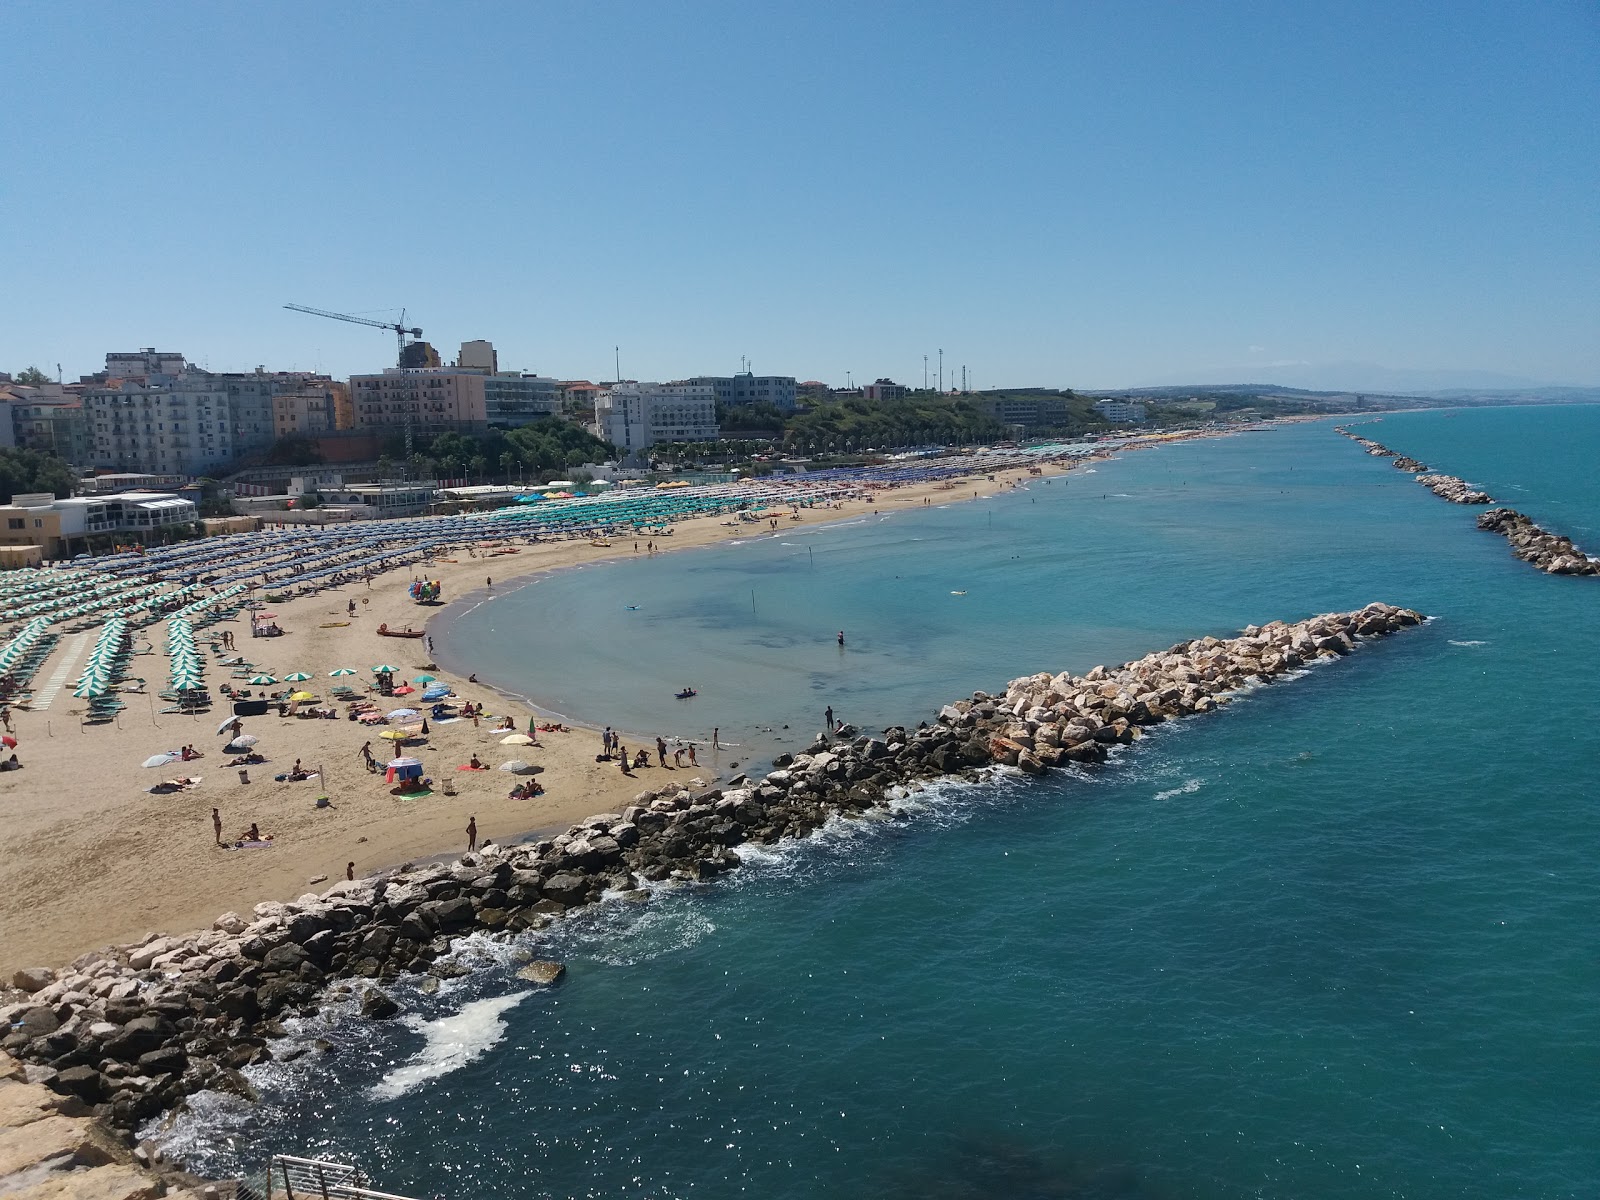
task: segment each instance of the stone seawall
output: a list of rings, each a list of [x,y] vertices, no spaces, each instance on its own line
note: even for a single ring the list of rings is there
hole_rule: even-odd
[[[1567,537],[1549,533],[1520,512],[1507,508],[1496,508],[1478,514],[1477,528],[1502,534],[1510,542],[1514,556],[1548,573],[1566,575],[1600,575],[1600,561],[1586,555]]]
[[[33,969],[17,973],[12,994],[0,996],[0,1046],[28,1064],[34,1081],[77,1099],[109,1124],[128,1130],[202,1089],[254,1094],[239,1068],[273,1057],[284,1017],[316,1012],[330,995],[360,991],[364,1016],[383,1020],[399,1011],[381,984],[404,974],[453,975],[464,970],[445,960],[455,938],[474,932],[512,933],[539,928],[612,892],[644,900],[643,882],[707,880],[740,865],[738,845],[809,836],[832,817],[891,819],[891,801],[928,781],[951,776],[977,781],[981,770],[1009,766],[1034,775],[1071,763],[1096,763],[1152,725],[1218,708],[1239,688],[1353,651],[1360,639],[1380,637],[1423,622],[1417,612],[1376,603],[1359,610],[1247,628],[1236,638],[1199,637],[1115,668],[1097,667],[1082,676],[1043,673],[1014,680],[1000,696],[981,692],[943,708],[934,722],[833,743],[822,737],[803,754],[779,756],[769,774],[703,790],[643,791],[625,811],[595,815],[548,841],[489,848],[451,864],[401,868],[377,878],[343,883],[288,903],[259,903],[250,915],[224,914],[207,932],[158,937],[81,956],[64,972]],[[551,984],[560,974],[559,963],[524,967],[524,978]]]

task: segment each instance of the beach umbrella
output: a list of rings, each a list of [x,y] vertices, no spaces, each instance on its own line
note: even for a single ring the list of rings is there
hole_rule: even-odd
[[[439,700],[445,698],[449,695],[449,689],[444,687],[438,687],[425,690],[421,693],[422,700],[429,701]]]
[[[0,736],[0,744],[3,744],[5,747],[15,749],[18,744],[17,739],[10,735]]]
[[[330,677],[339,677],[356,675],[356,673],[353,669],[343,668],[333,670],[329,674]]]
[[[284,681],[289,682],[301,682],[313,679],[312,675],[302,672],[294,672],[283,677]]]
[[[236,738],[223,748],[228,751],[247,749],[257,744],[260,740],[256,735],[244,734]]]
[[[526,734],[520,733],[514,733],[500,740],[500,744],[507,745],[526,745],[533,744],[534,738]]]
[[[371,667],[372,672],[377,673],[387,673],[394,674],[399,672],[400,668],[391,665],[382,664]]]
[[[386,769],[400,769],[410,767],[420,767],[423,765],[420,760],[413,757],[405,756],[400,756],[385,763]]]
[[[520,774],[531,772],[532,768],[531,765],[521,760],[511,760],[500,765],[498,769],[505,772]]]
[[[386,714],[387,719],[393,720],[400,719],[407,719],[417,717],[419,714],[418,710],[407,708],[400,708]]]
[[[436,678],[429,674],[422,674],[413,678],[412,682],[416,684],[424,684],[434,682]]]
[[[394,694],[399,695],[408,695],[416,690],[408,685],[403,685],[393,689]]]
[[[397,729],[389,729],[384,731],[379,735],[382,739],[394,741],[402,741],[407,739],[411,736],[408,731]]]
[[[150,757],[141,764],[146,768],[154,768],[164,766],[180,759],[181,754],[170,752],[165,752]]]
[[[248,682],[253,685],[262,686],[275,684],[277,679],[269,675],[259,675],[249,679]]]
[[[302,691],[291,694],[291,701],[300,702],[310,701],[315,699],[314,694],[309,692]]]
[[[238,718],[230,716],[219,725],[215,732],[219,735],[229,729]]]

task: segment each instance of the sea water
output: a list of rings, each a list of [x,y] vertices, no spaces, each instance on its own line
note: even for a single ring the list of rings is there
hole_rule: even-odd
[[[244,1170],[275,1151],[357,1160],[392,1193],[502,1196],[1580,1197],[1600,1184],[1600,965],[1596,958],[1598,580],[1547,577],[1512,558],[1503,540],[1319,422],[1141,452],[992,500],[925,509],[882,503],[879,518],[833,528],[809,521],[742,544],[555,575],[476,608],[440,640],[490,678],[579,717],[649,734],[722,734],[751,756],[810,738],[825,706],[868,728],[929,717],[945,701],[1023,673],[1118,662],[1189,636],[1383,599],[1429,612],[1432,622],[1243,696],[1223,711],[1163,728],[1104,767],[939,787],[911,799],[893,823],[836,822],[812,843],[748,852],[749,867],[722,881],[604,905],[514,947],[472,939],[459,956],[481,969],[430,994],[402,985],[403,1021],[367,1025],[336,1009],[296,1030],[335,1041],[336,1051],[253,1069],[262,1103],[201,1096],[170,1136],[172,1149],[205,1171]],[[1581,407],[1392,415],[1361,432],[1476,484],[1592,549],[1600,546],[1600,408]],[[559,987],[534,991],[513,976],[517,949],[562,958],[570,972]],[[669,693],[687,681],[702,695],[680,705]]]

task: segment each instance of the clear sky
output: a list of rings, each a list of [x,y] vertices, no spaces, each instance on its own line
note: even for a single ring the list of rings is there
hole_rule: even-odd
[[[617,344],[624,377],[652,379],[753,368],[841,384],[885,375],[917,385],[942,346],[948,385],[968,363],[977,386],[1114,386],[1231,377],[1254,380],[1341,363],[1600,384],[1600,5],[1591,0],[1406,3],[676,3],[118,3],[0,0],[0,41],[7,61],[0,128],[0,370],[61,363],[68,378],[97,369],[106,350],[159,346],[216,369],[317,368],[341,375],[392,365],[392,335],[284,311],[286,301],[377,316],[400,308],[449,359],[462,339],[492,339],[504,365],[570,378],[610,379]]]

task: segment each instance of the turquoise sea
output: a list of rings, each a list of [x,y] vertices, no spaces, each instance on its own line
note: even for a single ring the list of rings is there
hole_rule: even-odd
[[[1317,422],[1140,452],[991,500],[926,509],[886,503],[879,518],[831,527],[816,519],[735,545],[560,573],[473,608],[437,637],[441,655],[572,717],[644,735],[723,736],[723,768],[810,738],[825,706],[868,729],[930,717],[943,702],[1025,673],[1119,662],[1190,636],[1384,599],[1432,614],[1432,622],[1156,734],[1101,769],[939,788],[908,805],[903,822],[833,826],[813,842],[760,853],[729,880],[601,908],[523,945],[568,963],[565,983],[542,993],[518,984],[507,947],[469,943],[461,955],[484,968],[428,994],[402,987],[403,1021],[366,1026],[335,1013],[299,1029],[339,1048],[256,1069],[261,1105],[204,1096],[169,1135],[170,1148],[204,1171],[240,1171],[279,1151],[360,1161],[384,1190],[415,1196],[594,1197],[1483,1197],[1590,1197],[1600,1191],[1600,785],[1600,581],[1542,576],[1451,506]],[[1600,549],[1600,407],[1391,414],[1361,431],[1444,472],[1462,475],[1592,551]],[[669,693],[687,682],[702,695],[680,704]]]

